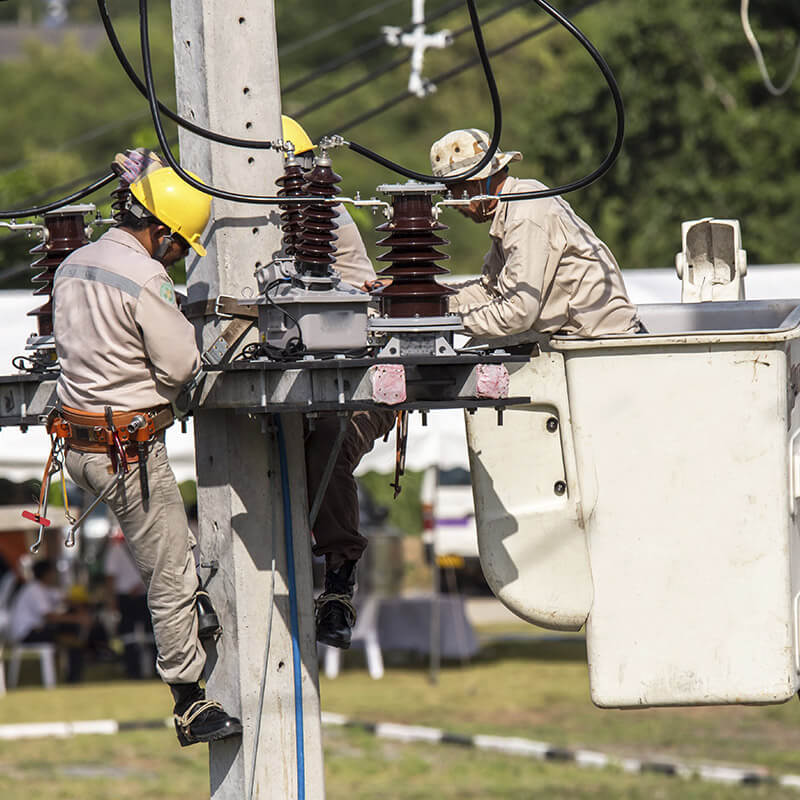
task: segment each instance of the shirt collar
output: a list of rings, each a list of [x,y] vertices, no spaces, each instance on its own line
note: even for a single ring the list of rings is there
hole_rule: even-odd
[[[100,238],[129,248],[149,258],[153,258],[147,250],[141,242],[134,236],[118,227],[112,227]]]
[[[490,236],[497,238],[501,238],[504,231],[506,218],[508,210],[509,203],[498,201],[489,232]],[[503,184],[500,194],[510,194],[515,192],[516,179],[509,175]]]

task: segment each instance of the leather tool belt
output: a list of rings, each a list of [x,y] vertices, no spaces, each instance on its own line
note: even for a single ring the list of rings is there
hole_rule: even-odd
[[[119,440],[125,451],[128,461],[137,461],[142,450],[140,446],[153,440],[175,420],[171,406],[165,406],[147,410],[127,412],[113,412],[112,419],[115,431],[109,427],[105,414],[82,411],[64,406],[53,411],[47,421],[47,432],[65,440],[67,448],[83,452],[98,453],[109,453],[114,445],[114,435],[118,436]]]

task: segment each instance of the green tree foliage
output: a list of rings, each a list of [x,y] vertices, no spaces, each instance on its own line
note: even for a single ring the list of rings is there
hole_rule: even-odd
[[[129,83],[108,46],[103,44],[95,50],[85,50],[74,35],[68,34],[60,46],[46,45],[32,37],[25,42],[25,55],[20,60],[0,62],[0,105],[4,136],[0,138],[0,208],[15,209],[56,199],[102,175],[119,149],[136,144],[155,144],[146,102]],[[171,52],[172,42],[168,15],[163,8],[154,9],[152,48],[158,69],[157,84],[166,102],[173,104],[175,95]],[[30,260],[27,251],[33,243],[20,234],[0,234],[0,272]],[[130,51],[131,60],[138,64],[138,37],[135,19],[128,13],[120,21],[119,34]],[[108,208],[108,195],[106,191],[87,199]],[[24,274],[15,281],[0,282],[0,286],[24,286],[30,278]],[[174,135],[174,126],[167,126],[170,135]],[[72,186],[74,179],[82,179],[82,183]]]
[[[569,196],[569,201],[609,244],[625,267],[668,266],[680,244],[680,220],[709,215],[740,218],[751,263],[800,261],[800,198],[798,115],[800,108],[800,78],[786,95],[775,99],[766,91],[742,31],[735,0],[657,2],[653,0],[598,0],[573,17],[615,70],[626,103],[627,135],[623,151],[612,171],[594,185]],[[373,5],[345,0],[310,0],[306,4],[276,3],[283,88],[315,70],[323,73],[310,84],[283,94],[284,111],[298,116],[313,138],[334,130],[417,170],[428,171],[427,152],[432,141],[454,127],[493,127],[488,94],[479,65],[439,82],[437,92],[424,99],[405,99],[363,124],[348,126],[346,122],[404,92],[408,77],[408,63],[373,79],[372,73],[406,52],[382,44],[338,70],[325,66],[378,35],[381,24],[407,24],[410,3],[400,0],[376,15],[342,26],[351,16]],[[118,148],[155,143],[144,99],[130,86],[106,45],[87,53],[72,40],[57,48],[32,43],[22,61],[0,64],[0,98],[6,135],[0,141],[0,205],[6,208],[53,197],[52,191],[72,177],[90,176],[105,168]],[[553,27],[492,59],[505,108],[502,147],[522,150],[526,160],[513,167],[516,175],[537,177],[552,185],[570,181],[594,168],[612,144],[615,114],[604,80],[587,54],[567,32]],[[788,0],[752,2],[751,19],[776,83],[789,71],[798,41],[797,4]],[[450,266],[456,272],[476,272],[486,247],[487,230],[448,210],[441,220],[451,227]],[[345,150],[333,154],[345,193],[370,196],[378,183],[398,181],[397,175]],[[152,4],[152,37],[159,90],[165,102],[174,103],[170,27],[166,4]],[[531,1],[485,25],[488,47],[500,47],[549,20]],[[475,43],[467,29],[448,50],[427,52],[424,73],[431,79],[474,57]],[[131,58],[138,64],[135,2],[109,0]],[[18,238],[0,236],[0,271],[27,258]],[[463,6],[435,21],[430,28],[460,31],[469,22]],[[366,84],[318,110],[302,113],[304,109],[359,79]],[[370,229],[383,220],[363,211],[356,214],[370,248],[375,238]],[[72,11],[81,22],[93,19],[93,0],[74,0]],[[506,5],[510,0],[480,0],[482,17]],[[444,0],[430,0],[428,14],[446,5]],[[574,0],[557,4],[568,12],[578,7]],[[323,38],[315,38],[331,25],[339,28]]]

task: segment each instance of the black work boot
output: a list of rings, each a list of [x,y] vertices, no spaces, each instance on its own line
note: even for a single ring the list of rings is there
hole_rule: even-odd
[[[350,647],[352,632],[356,619],[356,613],[352,600],[355,584],[356,560],[347,560],[335,569],[330,569],[326,571],[324,592],[316,599],[316,615],[317,641],[337,648],[346,649]]]
[[[206,699],[204,690],[196,683],[191,684],[171,684],[170,688],[175,699],[174,722],[179,743],[184,747],[195,743],[215,741],[242,733],[242,727],[240,720],[227,714],[220,704]]]
[[[198,635],[201,640],[211,639],[221,633],[222,629],[208,592],[202,588],[198,588],[195,597],[195,601],[198,618]]]

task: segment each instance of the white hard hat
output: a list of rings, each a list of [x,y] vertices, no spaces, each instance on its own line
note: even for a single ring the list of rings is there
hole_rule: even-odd
[[[458,129],[447,134],[432,145],[430,153],[430,158],[433,174],[438,177],[454,177],[467,171],[481,160],[489,148],[491,141],[489,134],[483,130],[471,128],[469,129]],[[511,162],[522,160],[522,154],[518,151],[503,152],[498,149],[489,164],[476,174],[471,176],[469,180],[485,179],[499,171]]]

